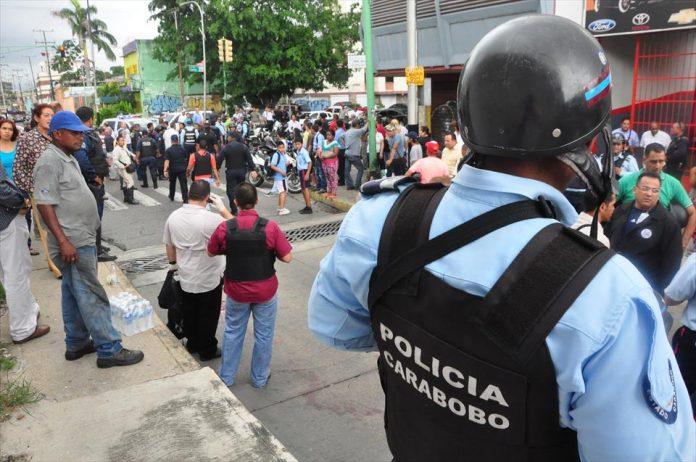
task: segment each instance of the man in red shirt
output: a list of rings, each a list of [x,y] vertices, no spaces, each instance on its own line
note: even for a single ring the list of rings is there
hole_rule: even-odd
[[[193,181],[204,180],[211,184],[215,184],[218,188],[220,185],[220,181],[215,156],[206,150],[207,143],[205,139],[200,139],[197,151],[190,154],[186,174],[187,177],[192,177]]]
[[[237,217],[220,224],[209,240],[207,249],[210,256],[226,255],[226,266],[224,276],[224,290],[227,297],[220,378],[229,386],[233,385],[240,359],[249,316],[253,313],[255,342],[251,363],[251,373],[252,387],[261,388],[266,386],[270,372],[270,365],[278,300],[276,295],[278,284],[274,266],[276,258],[286,263],[291,262],[291,246],[275,221],[260,218],[254,208],[258,202],[256,187],[248,183],[242,183],[235,189],[234,201],[239,211]]]

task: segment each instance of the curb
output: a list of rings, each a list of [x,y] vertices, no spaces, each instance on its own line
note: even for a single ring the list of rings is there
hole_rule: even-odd
[[[314,191],[310,191],[310,196],[314,201],[323,203],[332,207],[342,212],[348,212],[354,204],[354,203],[344,199],[338,198],[334,199],[330,199],[325,197],[321,194],[319,194]]]

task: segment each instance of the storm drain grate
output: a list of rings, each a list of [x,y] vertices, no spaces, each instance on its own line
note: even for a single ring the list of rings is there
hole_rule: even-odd
[[[289,242],[293,243],[296,242],[301,242],[333,235],[337,233],[341,225],[342,221],[336,221],[327,223],[309,226],[285,231],[285,234]]]
[[[124,261],[117,262],[120,269],[127,273],[140,274],[148,272],[152,272],[161,270],[168,269],[168,260],[166,255],[156,255],[154,256],[143,257]]]

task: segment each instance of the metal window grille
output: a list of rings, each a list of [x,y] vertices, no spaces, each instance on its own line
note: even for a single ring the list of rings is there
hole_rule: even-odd
[[[635,36],[634,67],[630,115],[634,130],[640,135],[649,128],[650,123],[654,121],[659,123],[662,130],[668,132],[673,122],[683,122],[686,127],[685,134],[690,140],[690,151],[689,168],[696,163],[696,29]]]

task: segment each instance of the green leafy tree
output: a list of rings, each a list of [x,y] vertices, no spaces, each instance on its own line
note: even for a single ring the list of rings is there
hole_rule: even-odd
[[[254,104],[273,104],[282,96],[292,94],[298,88],[321,91],[325,83],[341,86],[345,84],[350,76],[346,56],[353,49],[359,38],[359,13],[354,5],[349,12],[342,12],[337,0],[210,0],[201,4],[205,12],[208,83],[212,83],[212,92],[223,94],[222,64],[218,59],[217,39],[224,37],[234,42],[234,61],[225,65],[228,79],[227,92],[235,103],[243,102],[244,97]],[[193,5],[177,8],[177,0],[151,0],[149,6],[154,18],[159,19],[159,34],[155,41],[155,57],[163,61],[176,62],[180,58],[185,66],[202,60],[199,14]],[[190,83],[202,81],[201,73],[184,73]],[[178,32],[175,28],[174,11],[178,12]],[[167,77],[176,79],[176,71]]]
[[[64,8],[60,10],[51,12],[55,17],[63,19],[68,23],[74,36],[77,38],[79,46],[83,54],[83,64],[85,68],[89,70],[89,60],[87,55],[86,44],[87,39],[91,37],[95,47],[104,53],[109,60],[114,61],[116,57],[111,47],[117,44],[115,37],[108,32],[106,24],[97,18],[97,8],[91,4],[88,8],[82,7],[79,0],[71,0],[71,4],[72,8]],[[85,74],[89,75],[89,71],[87,70]],[[88,20],[88,12],[89,14],[89,23]]]
[[[111,75],[114,77],[122,77],[125,75],[123,66],[111,66],[109,70],[110,70]]]
[[[66,72],[74,70],[76,64],[81,57],[82,51],[80,47],[72,40],[64,40],[61,45],[64,47],[64,56],[62,56],[57,46],[55,55],[52,59],[52,65],[51,63],[52,70],[59,72]]]

